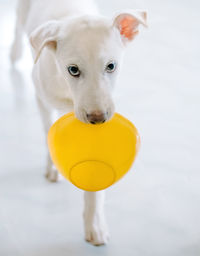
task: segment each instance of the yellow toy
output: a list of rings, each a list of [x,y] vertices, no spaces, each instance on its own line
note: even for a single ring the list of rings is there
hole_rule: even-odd
[[[63,176],[73,183],[77,187],[87,191],[96,191],[104,189],[110,186],[120,179],[130,168],[135,158],[140,142],[139,135],[134,125],[128,120],[119,114],[115,113],[113,118],[109,121],[103,124],[96,125],[83,123],[77,119],[73,112],[65,115],[55,122],[50,129],[48,135],[48,143],[50,154],[54,164]]]

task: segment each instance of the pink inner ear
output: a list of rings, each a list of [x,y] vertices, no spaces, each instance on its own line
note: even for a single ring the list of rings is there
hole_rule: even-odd
[[[120,31],[121,35],[122,35],[126,38],[130,40],[132,40],[138,32],[136,29],[138,25],[138,20],[133,17],[127,16],[129,17],[125,17],[121,19],[120,24]]]

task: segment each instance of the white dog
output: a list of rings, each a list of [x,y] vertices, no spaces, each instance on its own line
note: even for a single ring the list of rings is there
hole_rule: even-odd
[[[123,52],[127,43],[132,41],[138,32],[138,24],[146,25],[146,12],[142,11],[126,11],[120,14],[116,15],[114,19],[107,19],[99,15],[97,8],[92,0],[55,0],[19,0],[17,12],[17,19],[15,37],[11,52],[11,59],[14,64],[21,56],[22,50],[22,35],[24,32],[29,36],[35,63],[32,74],[35,87],[37,100],[46,134],[53,122],[52,113],[56,111],[59,116],[65,113],[73,110],[77,118],[84,122],[95,124],[104,122],[110,119],[114,112],[114,106],[111,95],[121,63]],[[104,216],[104,191],[98,192],[85,192],[84,225],[85,223],[85,239],[95,245],[105,244],[109,237]],[[58,174],[48,155],[48,160],[46,176],[50,181],[56,181]]]

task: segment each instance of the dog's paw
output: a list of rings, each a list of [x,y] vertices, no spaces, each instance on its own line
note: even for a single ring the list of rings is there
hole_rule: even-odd
[[[109,239],[109,233],[107,228],[106,225],[97,225],[87,226],[86,224],[85,231],[85,240],[96,246],[104,245],[108,243]]]
[[[48,181],[53,182],[57,182],[58,180],[58,172],[54,166],[52,165],[53,166],[48,166],[46,172],[45,177],[46,177]]]

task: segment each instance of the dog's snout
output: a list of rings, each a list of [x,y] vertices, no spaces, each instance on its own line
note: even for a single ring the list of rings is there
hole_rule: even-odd
[[[106,121],[107,117],[107,113],[104,113],[100,111],[94,111],[89,114],[87,114],[87,118],[89,122],[89,123],[93,124],[97,124],[104,123]]]

